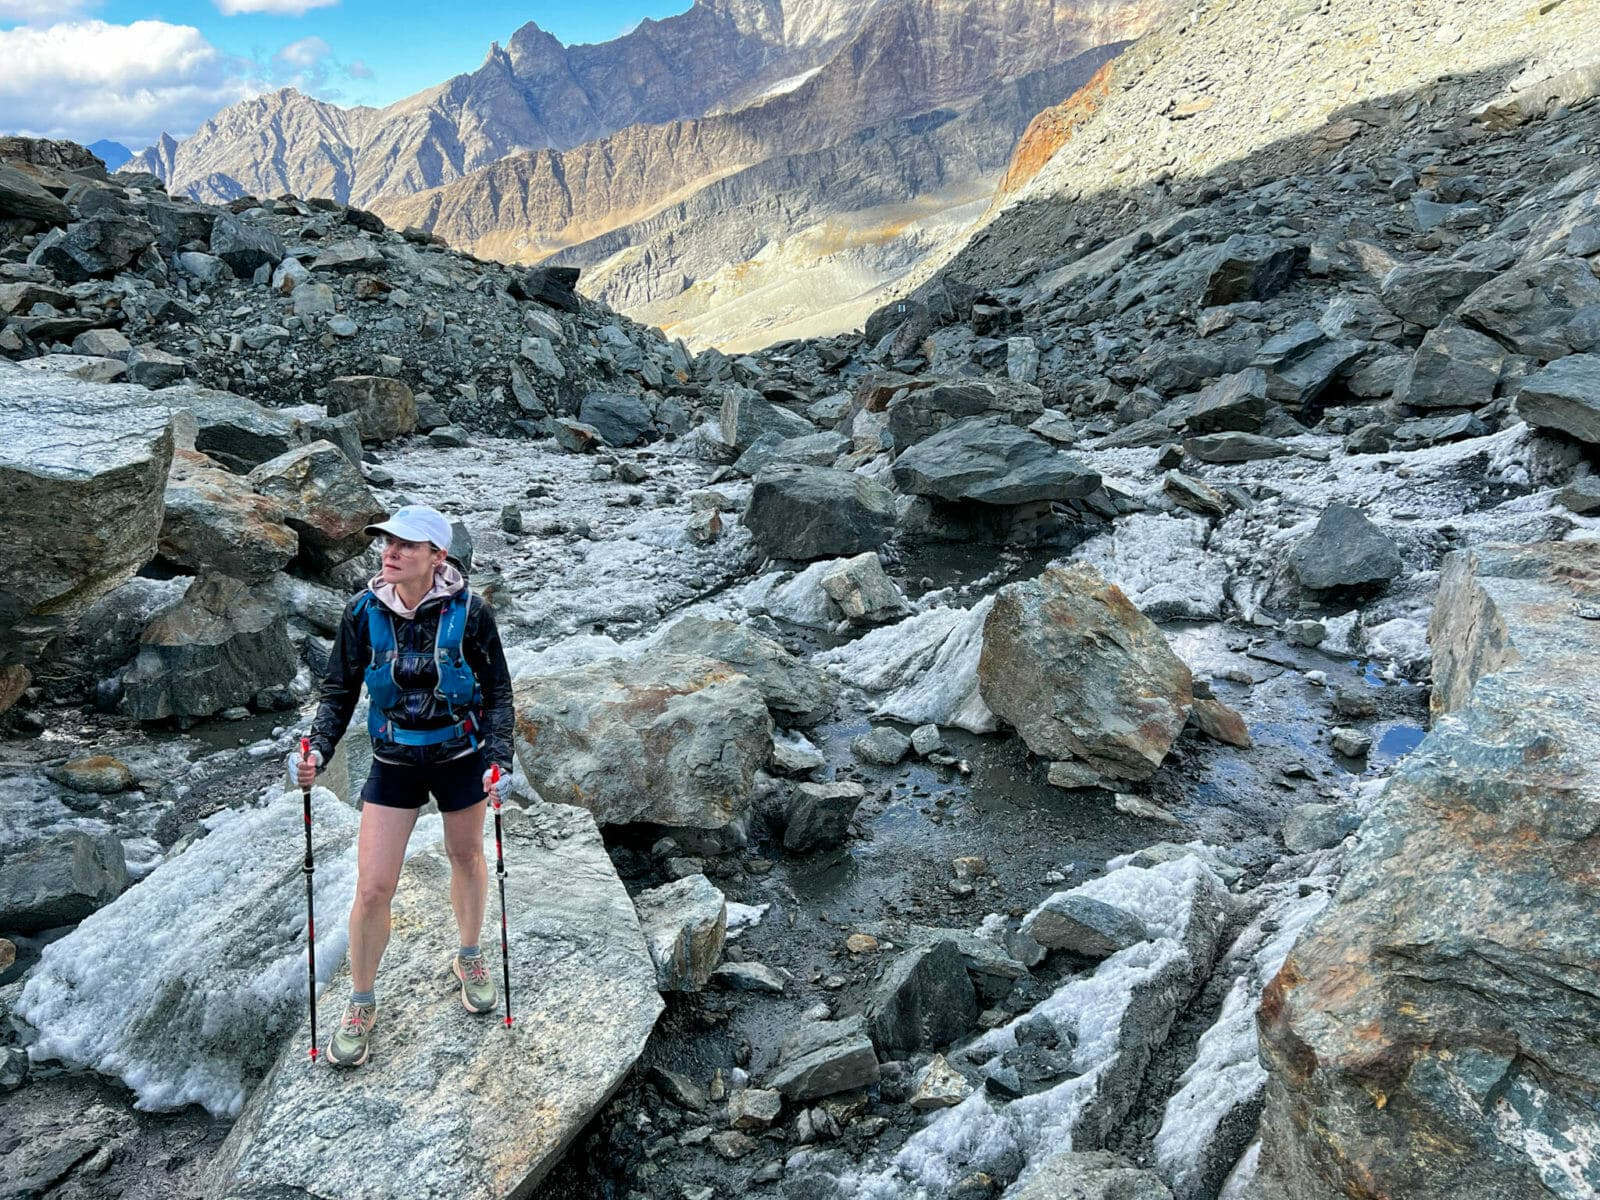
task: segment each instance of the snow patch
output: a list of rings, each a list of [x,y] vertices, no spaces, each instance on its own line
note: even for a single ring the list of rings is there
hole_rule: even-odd
[[[1207,530],[1202,520],[1159,514],[1136,514],[1119,521],[1112,532],[1095,537],[1078,548],[1072,556],[1093,566],[1109,581],[1115,583],[1146,616],[1155,621],[1184,619],[1213,620],[1220,619],[1228,573],[1225,562],[1206,552]]]
[[[816,655],[813,661],[853,685],[869,692],[888,692],[872,715],[918,724],[933,723],[985,734],[997,728],[997,721],[978,693],[977,666],[982,648],[983,625],[995,601],[991,595],[969,609],[935,608],[873,631],[851,643]]]
[[[259,808],[223,811],[205,820],[208,834],[45,949],[15,1009],[39,1034],[29,1052],[34,1061],[54,1060],[118,1077],[135,1092],[139,1110],[164,1110],[198,1102],[214,1115],[237,1116],[249,1086],[266,1070],[305,1011],[306,987],[302,798],[292,791]],[[357,813],[320,786],[313,791],[318,986],[324,988],[342,962],[347,945],[347,918],[355,891]],[[419,819],[410,847],[422,849],[443,837],[439,817]]]

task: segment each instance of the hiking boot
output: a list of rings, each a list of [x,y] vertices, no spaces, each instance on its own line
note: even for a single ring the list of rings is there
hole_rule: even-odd
[[[375,1023],[376,1012],[375,1006],[350,1003],[346,1009],[337,1032],[327,1049],[327,1060],[332,1066],[356,1067],[364,1064],[368,1059],[370,1048],[370,1036]]]
[[[463,958],[458,955],[452,960],[451,971],[461,981],[461,997],[463,1005],[470,1013],[479,1014],[490,1012],[495,1008],[497,999],[495,984],[482,956]]]

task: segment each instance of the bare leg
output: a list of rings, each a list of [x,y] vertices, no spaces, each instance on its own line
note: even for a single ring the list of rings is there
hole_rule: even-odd
[[[478,945],[486,902],[488,875],[483,848],[483,834],[487,802],[482,801],[466,809],[443,814],[446,850],[451,864],[451,901],[462,946]]]
[[[362,808],[358,842],[358,876],[355,899],[349,920],[351,975],[353,990],[372,991],[376,972],[390,936],[390,906],[404,860],[405,847],[419,811],[365,803]]]

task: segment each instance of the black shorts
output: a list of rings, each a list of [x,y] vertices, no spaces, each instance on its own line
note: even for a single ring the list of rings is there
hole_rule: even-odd
[[[361,793],[362,803],[402,809],[420,809],[432,794],[441,812],[461,811],[486,800],[482,778],[486,767],[481,753],[471,753],[458,758],[432,765],[402,765],[373,760],[370,772]]]

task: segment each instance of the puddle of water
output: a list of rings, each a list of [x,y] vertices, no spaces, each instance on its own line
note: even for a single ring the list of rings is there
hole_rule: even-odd
[[[1374,754],[1397,760],[1415,750],[1427,734],[1420,726],[1404,723],[1399,723],[1391,726],[1375,739]]]

